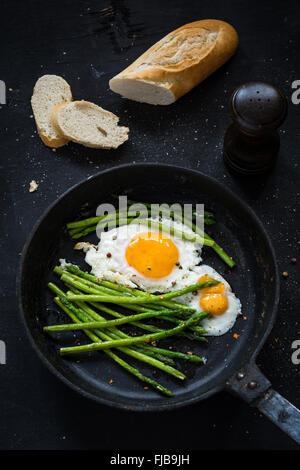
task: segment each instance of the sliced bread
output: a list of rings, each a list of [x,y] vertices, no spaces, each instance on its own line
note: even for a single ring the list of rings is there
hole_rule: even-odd
[[[193,88],[225,63],[234,53],[238,44],[238,36],[234,28],[226,22],[218,20],[200,20],[185,25],[170,33],[155,44],[124,70],[110,80],[109,84],[112,91],[120,94],[125,98],[156,105],[169,105]]]
[[[58,135],[50,119],[50,114],[54,105],[61,102],[68,102],[72,100],[72,95],[70,87],[66,81],[62,77],[54,75],[44,75],[36,82],[31,100],[31,103],[39,135],[44,143],[44,144],[50,147],[59,147],[64,145],[69,141],[64,137]]]
[[[119,117],[90,102],[82,100],[83,101],[75,101],[67,103],[59,103],[54,106],[51,112],[51,121],[57,134],[68,140],[81,144],[87,147],[109,149],[118,147],[128,139],[129,128],[118,126]]]

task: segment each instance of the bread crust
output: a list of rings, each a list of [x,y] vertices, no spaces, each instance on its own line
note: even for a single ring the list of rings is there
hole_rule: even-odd
[[[128,67],[116,76],[112,78],[111,83],[116,79],[138,80],[165,88],[170,91],[174,96],[174,101],[192,89],[225,63],[234,53],[238,44],[238,36],[236,30],[229,24],[220,20],[208,19],[193,22],[185,25],[173,31],[156,43]],[[215,33],[215,40],[209,44],[199,47],[199,56],[194,54],[194,59],[188,52],[182,53],[182,59],[175,63],[167,63],[168,57],[174,44],[171,43],[178,37],[187,43],[197,36],[197,31],[202,32]],[[151,62],[146,62],[150,55]]]
[[[57,148],[65,145],[70,141],[67,139],[62,137],[54,138],[50,138],[46,135],[41,132],[38,126],[37,127],[38,133],[41,139],[45,145],[52,148]]]
[[[72,101],[67,101],[69,102],[62,102],[55,105],[53,107],[51,110],[50,117],[51,122],[56,132],[60,137],[59,138],[64,140],[68,142],[70,139],[64,135],[63,131],[59,125],[58,116],[59,110],[67,104],[68,104]]]

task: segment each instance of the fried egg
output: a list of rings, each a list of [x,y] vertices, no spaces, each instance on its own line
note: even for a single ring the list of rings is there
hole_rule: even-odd
[[[166,292],[176,289],[179,282],[182,284],[189,275],[191,270],[201,261],[200,251],[202,246],[176,236],[163,233],[135,223],[127,224],[102,233],[98,246],[87,246],[85,260],[91,267],[91,272],[99,278],[123,284],[132,287],[138,287],[148,292]],[[192,235],[192,230],[180,223],[172,221],[172,227]],[[160,222],[165,225],[170,226],[171,220],[161,217]]]
[[[176,300],[198,310],[205,311],[211,313],[210,317],[204,319],[201,324],[206,331],[208,336],[221,336],[230,330],[235,323],[237,317],[241,312],[241,301],[236,297],[227,281],[216,271],[211,266],[203,265],[194,267],[189,273],[189,276],[184,280],[185,285],[189,285],[199,283],[215,280],[219,281],[219,284],[201,289],[195,293],[188,294],[177,298]]]

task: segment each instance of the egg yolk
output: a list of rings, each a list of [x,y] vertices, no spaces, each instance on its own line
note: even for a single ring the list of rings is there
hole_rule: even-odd
[[[215,316],[221,315],[227,310],[228,306],[228,301],[227,297],[224,293],[226,288],[223,283],[219,282],[219,284],[201,289],[200,291],[202,295],[201,296],[199,301],[201,309],[205,311],[210,313]],[[201,283],[215,280],[213,278],[206,274],[199,278],[198,282]]]
[[[211,315],[216,316],[222,315],[227,310],[228,306],[228,300],[226,295],[222,294],[206,294],[200,297],[200,306],[202,310],[210,313]]]
[[[219,284],[201,289],[200,292],[203,294],[214,294],[212,293],[223,294],[225,291],[225,286],[223,283],[219,282]],[[203,283],[205,282],[211,281],[215,280],[208,275],[206,274],[199,278],[198,283]]]
[[[145,277],[158,279],[166,276],[171,273],[179,259],[179,253],[177,248],[173,241],[165,236],[160,232],[144,232],[146,233],[141,233],[132,238],[132,239],[127,247],[125,255],[128,264]]]

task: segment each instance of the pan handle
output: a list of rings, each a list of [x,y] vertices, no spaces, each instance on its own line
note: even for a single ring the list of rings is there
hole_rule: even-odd
[[[270,382],[259,369],[253,360],[239,370],[227,381],[226,386],[229,391],[239,396],[249,404],[257,408],[283,431],[291,437],[296,443],[300,444],[300,411],[287,400],[273,389]]]

